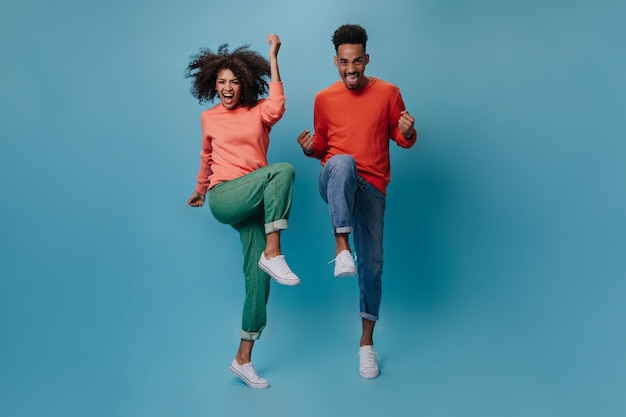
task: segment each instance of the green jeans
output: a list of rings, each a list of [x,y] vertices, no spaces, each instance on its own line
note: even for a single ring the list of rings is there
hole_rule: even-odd
[[[222,182],[209,190],[209,205],[212,213],[219,222],[230,225],[239,232],[244,256],[243,268],[245,280],[245,297],[242,320],[241,339],[248,340],[255,340],[259,338],[267,320],[266,309],[270,286],[270,277],[257,266],[266,244],[266,234],[287,229],[287,222],[292,202],[292,193],[295,174],[294,168],[288,163],[281,162],[266,166],[237,179]]]

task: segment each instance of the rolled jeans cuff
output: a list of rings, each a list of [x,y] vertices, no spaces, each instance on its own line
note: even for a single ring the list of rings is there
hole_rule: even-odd
[[[362,318],[363,318],[370,321],[377,321],[379,318],[379,316],[372,315],[368,313],[362,312],[360,314]]]
[[[287,219],[280,219],[269,223],[265,223],[264,227],[265,229],[265,233],[267,234],[286,229],[288,228],[288,223]]]
[[[351,226],[345,226],[343,227],[339,227],[335,228],[334,233],[337,234],[349,234],[353,232],[353,227]]]
[[[240,338],[243,340],[247,340],[252,341],[258,340],[261,336],[261,332],[248,332],[244,330],[241,330],[240,334]]]

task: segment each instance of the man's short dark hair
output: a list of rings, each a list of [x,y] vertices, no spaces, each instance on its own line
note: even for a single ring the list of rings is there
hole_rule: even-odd
[[[338,47],[343,44],[361,44],[365,52],[366,48],[366,43],[368,38],[366,31],[362,26],[354,24],[346,24],[339,27],[333,34],[332,41],[335,47],[336,52],[338,51]]]

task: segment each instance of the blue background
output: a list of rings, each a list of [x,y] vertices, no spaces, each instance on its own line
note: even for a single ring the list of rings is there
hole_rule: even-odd
[[[352,415],[518,417],[626,416],[626,347],[625,318],[626,192],[626,79],[624,2],[612,1],[415,0],[376,2],[318,0],[314,1],[165,2],[133,1],[3,1],[0,14],[0,416],[154,417],[159,416],[325,416]],[[279,57],[287,98],[287,112],[272,134],[270,162],[289,160],[297,171],[290,228],[283,236],[283,251],[303,282],[295,289],[272,285],[268,326],[253,355],[259,371],[273,386],[265,391],[249,390],[227,371],[238,344],[243,285],[237,233],[213,219],[207,207],[195,211],[184,204],[194,188],[200,147],[199,116],[203,108],[193,99],[183,72],[190,56],[204,46],[249,44],[266,55],[268,33],[278,33],[283,42]],[[368,29],[371,60],[366,73],[399,85],[420,134],[419,144],[408,151],[394,147],[386,217],[384,297],[375,339],[382,371],[380,378],[369,382],[358,377],[358,289],[354,279],[335,280],[332,276],[333,243],[325,205],[317,193],[318,162],[303,157],[294,139],[303,128],[312,128],[313,94],[337,79],[330,37],[338,25],[360,22]]]

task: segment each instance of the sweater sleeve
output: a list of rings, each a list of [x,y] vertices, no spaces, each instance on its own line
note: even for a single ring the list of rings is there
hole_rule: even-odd
[[[399,88],[391,104],[391,117],[389,121],[390,125],[389,124],[390,137],[396,142],[398,146],[405,148],[410,148],[416,143],[417,131],[415,130],[412,137],[410,139],[406,139],[403,135],[401,130],[398,125],[398,122],[401,116],[401,112],[407,109],[406,108],[399,90]]]
[[[283,82],[269,82],[269,95],[267,100],[263,100],[259,105],[262,119],[264,124],[271,127],[281,119],[285,112],[285,102],[286,98],[284,94]]]
[[[200,166],[197,177],[197,185],[195,191],[201,194],[206,194],[209,186],[209,178],[212,173],[211,164],[212,166],[212,144],[211,142],[212,138],[205,133],[202,126],[202,148],[200,154]],[[204,127],[204,122],[200,124]]]
[[[327,121],[322,110],[322,107],[319,96],[315,98],[314,107],[314,125],[313,146],[313,153],[304,155],[322,160],[326,154],[328,147],[328,126]]]

